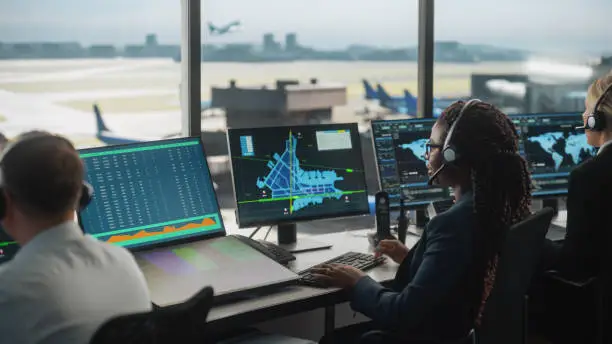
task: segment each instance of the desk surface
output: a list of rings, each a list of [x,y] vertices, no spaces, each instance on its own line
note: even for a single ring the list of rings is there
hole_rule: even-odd
[[[277,313],[282,308],[289,307],[293,309],[298,305],[308,302],[308,309],[298,308],[302,311],[319,308],[329,304],[332,299],[335,303],[343,301],[345,297],[343,292],[336,288],[323,289],[301,286],[285,288],[272,294],[265,295],[252,299],[214,307],[209,314],[209,322],[214,323],[250,313],[268,311]],[[372,252],[366,235],[371,230],[357,230],[320,235],[316,235],[316,240],[333,244],[332,248],[323,250],[300,253],[295,254],[296,260],[290,263],[289,267],[296,272],[310,267],[349,251],[364,252]],[[388,259],[386,264],[368,271],[368,275],[375,280],[382,282],[393,280],[397,270],[397,264]],[[419,238],[415,236],[409,236],[406,241],[408,246],[414,245]],[[298,240],[308,235],[298,234]]]
[[[297,309],[301,312],[323,307],[340,302],[346,301],[346,295],[340,290],[336,288],[321,289],[303,286],[295,286],[282,289],[272,294],[262,295],[250,299],[224,305],[215,306],[209,313],[208,321],[216,327],[223,328],[228,328],[247,325],[277,317],[295,314]],[[350,251],[373,253],[366,235],[374,231],[370,229],[359,229],[319,235],[311,235],[298,233],[298,240],[303,237],[310,237],[333,245],[331,249],[300,253],[295,254],[296,260],[288,265],[291,269],[297,272]],[[367,272],[370,277],[379,282],[385,282],[393,279],[397,270],[397,264],[388,259],[386,264],[373,269]],[[222,213],[228,234],[236,234],[249,235],[253,229],[238,229],[235,224],[234,211],[222,211]],[[552,221],[556,224],[565,226],[566,218],[566,211],[560,211],[558,216]],[[419,237],[408,233],[406,240],[407,247],[411,247],[418,241]],[[274,228],[268,235],[269,240],[274,241],[277,235]],[[262,229],[254,238],[263,239],[267,231]],[[409,230],[414,231],[415,227]]]

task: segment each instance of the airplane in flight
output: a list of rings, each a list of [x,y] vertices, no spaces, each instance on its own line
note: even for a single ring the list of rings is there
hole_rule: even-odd
[[[212,35],[217,36],[223,35],[237,31],[241,26],[241,22],[239,21],[233,21],[222,27],[215,26],[212,22],[208,22],[209,33]]]

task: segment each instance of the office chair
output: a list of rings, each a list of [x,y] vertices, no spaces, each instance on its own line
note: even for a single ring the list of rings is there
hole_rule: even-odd
[[[612,290],[612,252],[608,249],[602,248],[600,253],[601,261],[600,265],[601,269],[599,275],[581,280],[574,280],[563,277],[557,270],[551,270],[546,272],[546,276],[554,281],[579,290],[586,290],[592,288],[594,292],[595,314],[596,327],[595,332],[595,344],[611,343],[612,341],[610,330],[608,330],[610,323],[610,312],[612,308],[610,304],[610,293]],[[609,247],[612,243],[612,233],[607,231],[603,247]],[[576,313],[568,316],[581,316]]]
[[[485,307],[480,328],[473,330],[464,338],[458,339],[453,342],[443,342],[421,339],[402,338],[396,334],[383,331],[372,331],[363,335],[359,344],[383,343],[396,344],[472,344],[514,344],[527,342],[527,305],[526,294],[539,261],[546,234],[554,214],[553,209],[545,208],[511,227],[506,238],[505,245],[500,256],[495,284]]]
[[[212,306],[214,292],[211,287],[206,287],[184,303],[155,309],[151,311],[118,316],[107,321],[97,330],[91,340],[89,344],[113,344],[118,343],[141,344],[162,344],[205,343],[204,330],[207,316]]]
[[[528,334],[527,317],[527,293],[533,277],[541,258],[542,250],[547,232],[554,215],[553,208],[546,207],[522,221],[512,226],[508,232],[504,246],[501,253],[494,287],[486,303],[480,328],[476,332],[476,341],[480,344],[509,344],[526,343]]]

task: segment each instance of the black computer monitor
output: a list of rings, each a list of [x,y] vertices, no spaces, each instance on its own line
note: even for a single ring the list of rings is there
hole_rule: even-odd
[[[2,226],[0,226],[0,265],[11,260],[19,249],[19,245],[5,232]]]
[[[356,123],[348,124],[329,124],[241,129],[228,129],[229,147],[235,196],[237,205],[237,222],[240,227],[278,225],[279,244],[294,252],[320,248],[321,244],[305,240],[296,241],[295,223],[301,221],[365,214],[369,213],[366,181],[358,128]]]
[[[84,231],[100,240],[131,249],[136,250],[211,237],[225,235],[225,230],[219,209],[201,139],[197,136],[173,139],[93,148],[78,150],[86,168],[86,180],[94,187],[94,195],[91,203],[78,214],[80,224]]]
[[[583,123],[581,113],[563,113],[543,114],[531,114],[519,115],[511,117],[518,129],[520,138],[519,143],[521,152],[527,160],[534,184],[533,196],[540,198],[552,198],[566,195],[568,191],[568,179],[570,171],[577,165],[596,154],[596,149],[587,144],[584,131],[575,128]]]
[[[450,188],[428,185],[429,177],[427,171],[425,154],[426,148],[435,119],[400,119],[396,120],[371,121],[372,134],[379,179],[380,188],[389,194],[391,208],[398,208],[402,198],[407,208],[422,210],[431,202],[451,199],[452,195]]]

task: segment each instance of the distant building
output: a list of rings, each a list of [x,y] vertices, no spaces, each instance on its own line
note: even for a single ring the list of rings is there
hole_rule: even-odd
[[[263,37],[263,48],[264,52],[276,52],[280,50],[280,45],[279,43],[275,41],[274,36],[272,33],[265,33]]]
[[[286,35],[285,40],[285,47],[286,51],[291,52],[297,51],[299,49],[299,45],[297,41],[297,34],[295,33],[290,33]]]
[[[93,45],[89,47],[89,56],[95,58],[113,58],[118,56],[117,49],[112,45]]]
[[[156,34],[147,34],[145,40],[145,45],[150,47],[158,45],[157,36]]]

